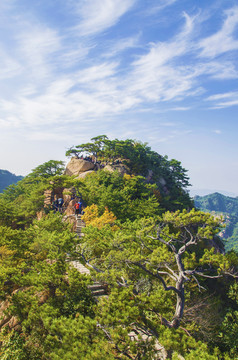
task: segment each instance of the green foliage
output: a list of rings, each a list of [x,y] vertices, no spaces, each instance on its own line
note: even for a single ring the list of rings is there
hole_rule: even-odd
[[[238,352],[238,313],[237,309],[238,301],[238,284],[236,283],[232,285],[231,285],[228,296],[229,294],[230,299],[232,299],[234,303],[228,308],[221,327],[221,331],[219,336],[220,346],[223,350],[227,351],[228,354],[231,359],[236,359]]]
[[[32,170],[31,174],[29,176],[30,178],[34,178],[39,177],[48,178],[57,175],[62,175],[64,171],[64,162],[62,161],[51,160],[41,165]]]
[[[28,358],[28,354],[24,351],[24,340],[20,334],[18,332],[12,331],[6,336],[2,336],[0,333],[0,341],[1,345],[0,354],[0,359],[3,360],[13,360],[11,359],[18,360],[25,360],[26,358],[26,354]]]
[[[75,182],[78,186],[79,181],[76,181],[71,177],[64,175],[59,175],[63,170],[63,162],[52,160],[39,166],[30,174],[16,184],[10,186],[4,190],[3,194],[0,194],[0,224],[4,224],[13,228],[23,228],[30,225],[35,218],[38,212],[47,211],[44,207],[44,201],[45,197],[44,192],[49,189],[53,190],[57,188],[71,187]]]
[[[20,359],[53,360],[80,359],[84,360],[103,359],[140,359],[149,360],[161,357],[161,351],[167,352],[167,359],[179,359],[181,355],[187,360],[200,359],[235,359],[237,348],[237,287],[229,273],[238,271],[238,257],[234,251],[224,255],[213,248],[217,243],[217,234],[221,229],[219,221],[208,214],[191,208],[192,203],[185,189],[189,184],[186,171],[176,159],[169,160],[152,151],[147,145],[133,140],[110,140],[103,135],[92,139],[91,143],[81,144],[70,150],[70,154],[88,154],[105,163],[118,161],[127,166],[130,173],[122,177],[117,172],[111,173],[100,170],[81,180],[63,175],[63,162],[50,161],[38,167],[16,185],[11,185],[0,196],[0,317],[1,324],[0,341],[0,360]],[[85,214],[86,226],[83,237],[79,238],[73,233],[71,225],[64,223],[62,214],[44,211],[44,190],[69,189],[73,187],[89,207]],[[88,287],[94,280],[108,284],[108,295],[95,301]],[[82,275],[70,266],[69,258],[77,259],[92,265],[91,276]],[[153,171],[152,181],[145,179],[149,170]],[[40,212],[41,220],[35,219]]]
[[[117,162],[127,166],[127,167],[132,175],[147,177],[151,172],[152,176],[149,182],[156,183],[162,196],[160,199],[163,207],[168,210],[175,210],[184,208],[191,208],[192,204],[191,200],[185,188],[189,186],[189,179],[187,175],[187,171],[182,167],[180,162],[174,159],[170,160],[165,156],[164,157],[153,151],[151,149],[146,143],[130,139],[124,140],[110,140],[104,135],[91,139],[93,142],[79,145],[74,148],[70,148],[66,153],[67,156],[75,155],[78,156],[85,153],[93,156],[95,160],[99,160],[103,164],[113,164]]]
[[[46,183],[40,182],[29,181],[27,177],[20,181],[19,181],[17,185],[12,185],[8,187],[0,197],[0,224],[6,224],[14,228],[19,227],[23,227],[27,224],[31,223],[36,216],[38,211],[42,210],[44,202],[44,192],[47,187]]]
[[[139,176],[130,177],[126,176],[122,177],[117,172],[111,173],[101,170],[96,173],[91,174],[84,179],[84,186],[81,191],[82,196],[88,206],[95,204],[98,206],[99,212],[101,215],[106,207],[116,215],[117,219],[124,221],[127,219],[132,219],[149,216],[154,213],[155,215],[160,213],[159,204],[153,193],[153,189],[155,189],[157,185],[150,185],[145,183],[143,178]]]
[[[86,259],[93,259],[91,262],[93,266],[101,270],[97,278],[108,282],[111,291],[109,299],[101,304],[100,311],[100,323],[108,329],[113,329],[110,334],[117,346],[121,345],[121,351],[127,351],[134,348],[126,335],[135,329],[146,329],[150,333],[159,334],[158,341],[164,345],[166,350],[176,359],[176,353],[182,355],[187,359],[218,359],[220,353],[214,346],[219,344],[218,337],[222,316],[219,312],[223,305],[214,296],[210,299],[214,290],[202,275],[211,277],[228,272],[232,268],[237,267],[237,255],[215,253],[209,242],[219,230],[219,221],[208,214],[194,209],[190,212],[185,211],[173,213],[167,212],[158,218],[139,219],[133,222],[124,222],[118,231],[113,231],[107,226],[101,229],[91,227],[85,228],[85,235],[81,243]],[[172,289],[175,285],[175,281],[180,272],[176,258],[171,250],[172,245],[178,253],[184,246],[189,248],[182,255],[183,276],[187,278],[184,284],[184,295],[188,302],[188,306],[195,309],[192,316],[186,316],[182,326],[189,330],[166,328],[161,323],[164,318],[173,318],[176,302],[176,295]],[[199,295],[198,284],[208,291],[207,295]],[[125,328],[125,333],[118,331],[122,322]],[[209,316],[207,312],[208,305],[212,307]],[[188,245],[193,237],[193,246]],[[202,296],[208,296],[208,300],[203,300]],[[165,287],[161,281],[161,276],[163,276]],[[150,351],[151,342],[148,346],[148,355]],[[141,354],[138,346],[136,354]],[[196,315],[196,307],[200,313]],[[201,298],[201,305],[197,304]],[[205,342],[209,342],[209,347]]]
[[[223,213],[227,213],[231,215],[237,215],[238,213],[238,198],[234,198],[227,196],[221,194],[216,192],[216,193],[211,194],[204,196],[195,196],[195,204],[196,206],[204,211],[213,211]]]
[[[30,227],[24,230],[14,230],[5,226],[0,227],[0,250],[1,254],[0,271],[0,299],[9,301],[10,305],[7,309],[7,316],[16,318],[21,329],[21,336],[10,332],[2,333],[2,350],[1,359],[15,358],[23,359],[27,358],[32,359],[47,358],[47,352],[54,359],[57,353],[60,340],[52,342],[53,324],[61,324],[62,331],[67,332],[67,319],[77,319],[77,326],[82,327],[81,317],[89,318],[89,324],[94,315],[93,307],[95,303],[87,286],[88,281],[75,270],[69,270],[66,260],[67,253],[73,252],[76,242],[76,235],[70,231],[69,225],[63,223],[60,215],[50,214],[39,221],[34,221]]]
[[[105,153],[103,152],[105,144],[105,143],[107,140],[108,139],[106,135],[101,135],[91,139],[92,141],[92,143],[87,143],[75,146],[75,148],[72,147],[66,151],[66,156],[73,156],[71,155],[78,157],[82,154],[86,153],[86,154],[94,156],[97,160],[97,158],[100,154],[101,156]]]

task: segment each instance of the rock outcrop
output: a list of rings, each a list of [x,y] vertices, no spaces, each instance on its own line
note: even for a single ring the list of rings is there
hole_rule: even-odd
[[[91,161],[80,159],[73,157],[66,166],[65,175],[75,176],[79,179],[83,179],[87,176],[101,169],[111,172],[118,172],[122,176],[130,173],[129,168],[125,165],[121,163],[109,164],[105,166],[102,164],[97,163],[95,164]],[[74,213],[75,213],[74,205],[78,198],[75,188],[67,188],[59,187],[52,190],[49,189],[44,192],[44,205],[45,209],[52,209],[53,201],[59,198],[63,198],[64,202],[61,212],[67,217],[69,222],[75,225]],[[43,213],[37,213],[38,219],[42,219]],[[54,210],[57,211],[57,209]]]
[[[93,162],[82,159],[80,159],[73,157],[67,165],[66,167],[65,174],[66,175],[73,176],[78,176],[83,173],[92,170],[94,170],[96,166],[95,165]]]
[[[114,165],[106,165],[103,169],[103,170],[111,172],[111,173],[116,171],[120,173],[119,174],[123,176],[124,174],[128,174],[129,173],[129,169],[125,165],[121,164],[118,164]]]
[[[88,175],[94,172],[96,170],[89,170],[84,172],[79,174],[78,177],[79,178],[83,179],[84,178]]]

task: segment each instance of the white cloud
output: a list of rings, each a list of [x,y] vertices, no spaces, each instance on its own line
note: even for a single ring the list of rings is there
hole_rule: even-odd
[[[234,98],[238,98],[238,92],[230,92],[226,93],[213,95],[208,97],[207,100],[212,100],[210,101],[216,100],[227,99]]]
[[[200,46],[202,49],[200,56],[207,57],[214,57],[226,52],[238,49],[238,40],[233,37],[234,33],[238,25],[238,7],[233,7],[235,8],[230,9],[225,12],[226,18],[221,29],[216,33],[200,41]]]
[[[49,28],[33,26],[32,25],[25,31],[21,33],[17,36],[19,56],[22,60],[27,68],[31,73],[31,76],[39,78],[40,77],[44,77],[48,75],[48,69],[52,61],[52,55],[63,48],[61,46],[61,41],[59,36],[56,31]]]
[[[134,68],[132,72],[130,82],[131,84],[129,90],[146,101],[168,101],[174,99],[179,99],[179,97],[183,97],[191,90],[193,83],[194,71],[193,67],[185,66],[179,63],[179,58],[191,52],[191,48],[190,37],[193,30],[193,19],[186,14],[184,14],[185,24],[180,33],[169,42],[161,42],[152,44],[148,53],[143,55],[132,64]]]
[[[91,85],[91,86],[95,86],[95,81],[101,80],[110,77],[114,76],[116,74],[118,63],[103,63],[90,67],[88,67],[82,70],[78,71],[76,75],[78,80],[77,79],[78,83],[84,83],[87,87]]]
[[[191,109],[190,107],[174,107],[176,108],[172,108],[169,110],[174,111],[187,111]]]
[[[102,1],[94,0],[83,0],[78,6],[78,13],[81,19],[81,20],[77,28],[81,36],[82,35],[91,35],[102,32],[116,24],[119,20],[127,11],[131,9],[136,0],[100,0]]]
[[[178,105],[172,101],[182,101],[188,97],[201,95],[204,91],[198,79],[204,75],[218,79],[237,78],[237,72],[231,60],[221,63],[217,61],[208,62],[197,58],[193,60],[199,45],[194,42],[195,29],[197,18],[183,13],[184,25],[177,34],[168,41],[151,43],[148,50],[148,44],[142,47],[142,34],[125,38],[118,37],[114,44],[109,38],[104,45],[100,45],[100,55],[92,57],[91,50],[97,55],[97,44],[78,37],[74,37],[70,31],[61,36],[59,31],[39,23],[34,24],[32,19],[27,23],[27,27],[20,31],[16,37],[17,45],[14,54],[7,56],[4,52],[5,64],[4,75],[13,76],[21,74],[22,84],[18,83],[16,93],[5,101],[0,101],[1,119],[3,126],[23,127],[27,128],[34,127],[39,129],[51,124],[57,128],[63,124],[70,124],[80,125],[92,123],[97,119],[103,121],[114,120],[114,117],[129,111],[154,111],[156,103],[167,102],[168,106],[157,108],[157,112],[176,111],[185,111],[191,108],[185,104]],[[117,23],[122,15],[131,8],[136,0],[105,0],[101,2],[90,0],[79,3],[83,6],[79,10],[81,18],[80,29],[84,35],[95,34],[104,30]],[[143,47],[144,54],[139,56],[132,62],[127,62],[125,71],[123,51],[133,47],[138,47],[140,55]],[[216,102],[216,106],[222,107],[237,104],[237,96],[227,99],[207,99]],[[110,61],[115,54],[117,61]],[[166,6],[173,3],[167,0]],[[15,63],[13,55],[17,55]],[[191,60],[185,62],[185,57]]]
[[[109,50],[104,53],[102,57],[109,58],[113,57],[119,54],[128,49],[135,48],[142,48],[142,46],[139,42],[139,39],[140,35],[137,35],[133,37],[124,38],[117,40],[119,41],[114,41],[109,44],[110,46]]]
[[[0,49],[0,80],[13,78],[16,76],[21,73],[23,68],[19,62],[10,56],[2,49]]]
[[[148,10],[147,11],[148,16],[149,14],[153,14],[157,13],[157,12],[162,10],[167,7],[170,6],[176,2],[178,0],[157,0],[157,4],[153,7]]]
[[[227,92],[229,93],[218,94],[210,96],[205,100],[214,102],[214,104],[213,108],[224,108],[238,105],[238,92]]]

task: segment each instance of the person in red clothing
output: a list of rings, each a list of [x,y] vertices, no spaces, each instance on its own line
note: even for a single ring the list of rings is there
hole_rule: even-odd
[[[77,215],[81,214],[82,208],[82,203],[80,199],[79,201],[74,204],[75,210],[75,215]]]

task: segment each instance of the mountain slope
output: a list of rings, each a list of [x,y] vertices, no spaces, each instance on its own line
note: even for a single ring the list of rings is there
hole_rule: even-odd
[[[3,192],[4,189],[10,185],[16,183],[22,179],[23,179],[23,176],[17,176],[9,171],[0,169],[0,192]]]
[[[224,217],[226,228],[222,231],[220,235],[225,243],[226,250],[234,249],[234,250],[238,251],[238,197],[235,198],[223,195],[219,193],[215,193],[204,196],[195,196],[194,199],[195,206],[201,210],[217,215],[221,215]]]

